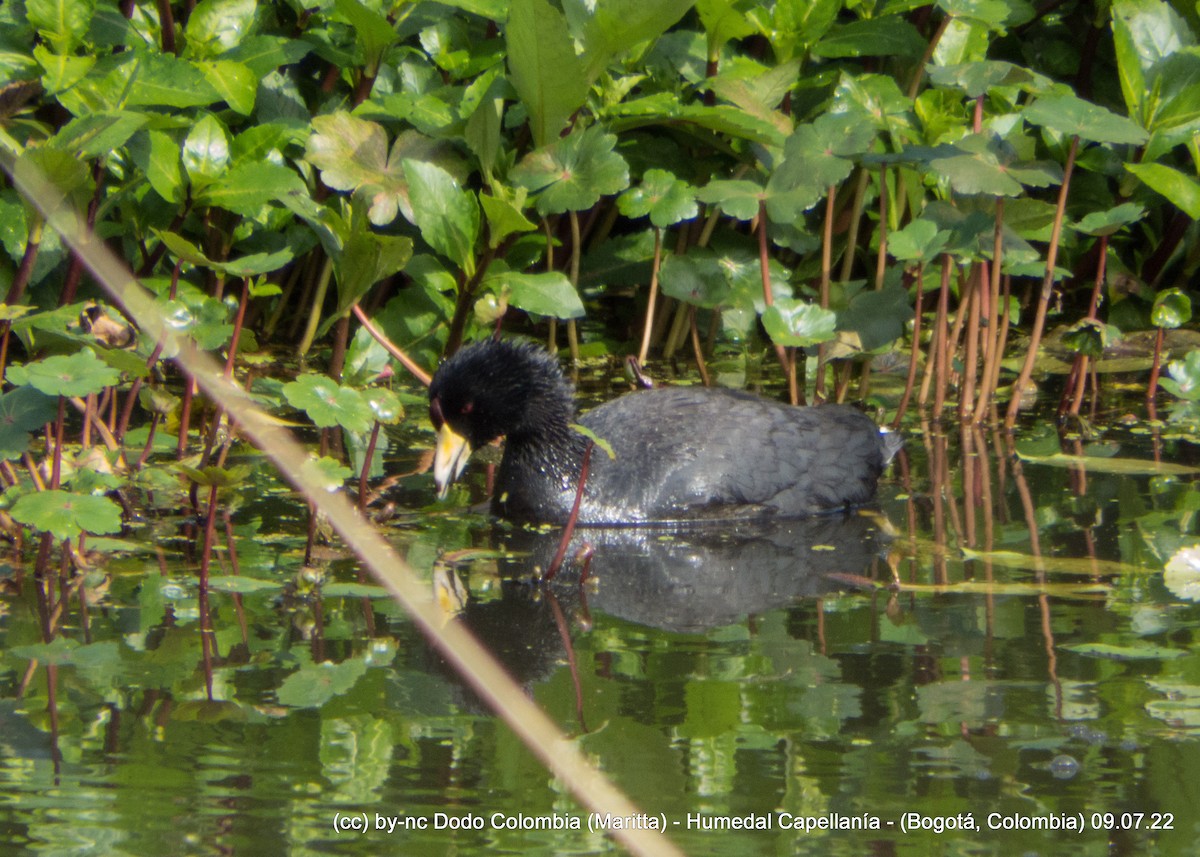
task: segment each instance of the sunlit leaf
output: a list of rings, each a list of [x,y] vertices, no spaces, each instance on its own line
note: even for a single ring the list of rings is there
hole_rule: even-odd
[[[828,341],[833,338],[837,321],[837,314],[805,300],[784,298],[775,300],[762,314],[762,323],[768,334],[777,345],[807,347]]]
[[[1191,299],[1181,290],[1177,288],[1172,288],[1161,291],[1156,295],[1151,311],[1151,323],[1158,327],[1173,329],[1181,326],[1192,319],[1192,308]]]
[[[569,281],[561,272],[550,272],[534,274],[515,272],[502,272],[488,277],[483,281],[488,287],[498,291],[506,291],[511,306],[544,316],[567,319],[584,317],[585,309],[578,294]]]
[[[369,431],[375,416],[361,391],[339,385],[328,376],[315,374],[306,374],[283,386],[283,394],[292,407],[305,411],[317,426],[324,428],[338,425],[351,431],[360,433]]]
[[[1165,197],[1194,219],[1200,219],[1200,183],[1194,178],[1165,164],[1153,163],[1126,164],[1126,169],[1155,191]]]
[[[30,386],[48,396],[82,397],[119,383],[120,374],[98,358],[93,350],[86,348],[69,355],[57,355],[27,364],[10,366],[6,374],[7,381],[18,386]]]
[[[602,196],[619,193],[629,185],[628,164],[614,149],[618,138],[595,125],[582,132],[573,133],[528,155],[515,167],[510,176],[513,182],[537,193],[537,210],[544,215],[583,210],[592,207]]]
[[[182,151],[182,163],[192,181],[215,179],[225,171],[230,161],[230,143],[228,134],[221,122],[213,115],[207,114],[195,124],[185,139]]]
[[[535,145],[543,147],[555,140],[571,115],[583,104],[589,85],[583,61],[577,56],[562,13],[545,0],[510,0],[506,34],[510,79],[527,111]]]
[[[1102,107],[1072,95],[1047,95],[1040,97],[1023,112],[1023,117],[1029,122],[1068,136],[1078,136],[1085,141],[1116,144],[1140,144],[1146,141],[1147,133],[1131,120],[1113,113]]]
[[[11,514],[14,520],[43,532],[48,532],[58,541],[72,539],[84,532],[103,534],[118,532],[121,528],[121,508],[105,495],[77,494],[61,490],[53,489],[23,495],[12,505]]]
[[[426,242],[449,259],[470,277],[475,271],[474,253],[480,226],[480,210],[474,194],[461,188],[452,175],[436,165],[405,159],[402,163],[411,191],[410,200],[414,220]]]
[[[208,584],[210,591],[244,594],[250,594],[260,592],[281,590],[284,584],[278,582],[258,579],[249,577],[229,575],[209,577]]]
[[[641,217],[649,215],[652,223],[659,228],[665,228],[681,221],[693,218],[698,214],[694,188],[688,183],[676,178],[672,173],[657,168],[646,171],[640,184],[626,191],[617,199],[620,212],[630,217]]]

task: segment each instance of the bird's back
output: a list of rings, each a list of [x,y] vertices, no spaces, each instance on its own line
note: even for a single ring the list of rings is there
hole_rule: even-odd
[[[629,394],[586,413],[579,422],[614,448],[614,460],[598,448],[593,450],[580,523],[628,523],[774,515],[800,516],[824,512],[870,501],[885,461],[879,430],[867,416],[846,406],[793,407],[744,392],[694,387],[671,387]]]

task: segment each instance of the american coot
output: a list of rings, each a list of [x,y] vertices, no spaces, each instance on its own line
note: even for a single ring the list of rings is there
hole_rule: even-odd
[[[591,455],[578,521],[579,525],[617,525],[770,516],[806,516],[866,503],[874,497],[878,477],[898,445],[861,412],[846,406],[793,407],[741,391],[693,387],[667,387],[628,394],[585,413],[577,422],[611,445],[615,458],[596,448]],[[431,420],[438,433],[433,470],[441,497],[463,469],[472,450],[504,435],[506,442],[491,507],[498,516],[519,521],[564,523],[571,513],[588,438],[571,428],[576,419],[573,389],[553,357],[534,345],[488,340],[464,348],[439,367],[429,388]]]

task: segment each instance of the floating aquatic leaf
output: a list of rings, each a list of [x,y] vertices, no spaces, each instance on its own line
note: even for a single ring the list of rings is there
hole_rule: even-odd
[[[106,496],[76,494],[58,489],[53,489],[22,495],[11,508],[11,516],[18,522],[50,534],[58,541],[72,539],[84,532],[103,534],[118,532],[121,528],[121,508]]]
[[[375,585],[345,582],[347,583],[335,583],[324,585],[321,589],[322,595],[328,598],[354,598],[358,597],[373,598],[389,598],[391,593],[383,587]]]
[[[276,693],[278,703],[292,707],[319,707],[334,697],[347,691],[366,673],[367,665],[362,659],[354,659],[338,664],[327,662],[306,666],[287,677]]]
[[[242,576],[228,575],[230,576],[214,576],[209,578],[208,585],[210,590],[222,592],[245,594],[283,589],[283,583]]]
[[[1058,453],[1042,456],[1022,454],[1018,449],[1018,455],[1022,460],[1037,464],[1076,467],[1093,472],[1129,475],[1192,475],[1200,473],[1200,468],[1171,462],[1161,462]]]
[[[1087,656],[1099,657],[1120,660],[1170,660],[1185,656],[1188,653],[1182,650],[1148,645],[1126,646],[1103,643],[1082,643],[1062,646],[1064,650]]]

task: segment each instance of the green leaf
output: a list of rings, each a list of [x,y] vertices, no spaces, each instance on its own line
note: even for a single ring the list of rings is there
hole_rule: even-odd
[[[45,395],[32,386],[21,386],[0,395],[0,459],[11,460],[18,458],[28,450],[32,432],[39,430],[47,423],[55,419],[57,408],[56,399]]]
[[[283,394],[292,407],[305,411],[317,426],[322,428],[340,426],[350,431],[361,433],[369,431],[374,420],[374,415],[364,395],[358,390],[341,386],[327,376],[312,374],[306,374],[283,386]]]
[[[656,38],[680,20],[693,5],[694,0],[606,0],[602,3],[593,3],[586,0],[567,0],[563,4],[568,23],[582,45],[586,81],[592,82],[618,57],[629,52],[640,44]]]
[[[319,707],[338,695],[345,693],[366,673],[367,665],[362,659],[352,659],[339,664],[328,662],[306,666],[286,678],[276,693],[278,703],[291,707]]]
[[[480,226],[480,209],[473,194],[460,188],[458,182],[446,171],[434,164],[405,159],[402,164],[408,180],[414,221],[421,231],[422,237],[430,246],[447,257],[470,277],[475,271],[475,248]]]
[[[924,51],[927,42],[910,22],[893,15],[865,19],[834,27],[813,47],[813,55],[829,59],[838,58],[857,58],[867,56],[891,56],[918,58]]]
[[[238,46],[249,33],[253,25],[257,3],[253,0],[201,0],[187,16],[186,37],[187,53],[189,57],[203,59],[214,57]]]
[[[514,169],[510,177],[513,182],[539,194],[537,201],[538,212],[544,215],[589,209],[603,196],[618,193],[629,185],[628,164],[614,150],[617,140],[615,135],[605,133],[596,125],[582,132],[574,133],[526,156]]]
[[[327,598],[371,598],[382,599],[391,597],[390,591],[381,586],[349,582],[325,584],[321,589],[321,594]]]
[[[929,162],[932,172],[947,177],[955,191],[964,194],[985,194],[995,196],[1017,196],[1023,193],[1026,184],[1036,187],[1044,187],[1061,181],[1061,170],[1055,165],[1017,164],[1015,151],[997,136],[990,134],[974,134],[963,138],[954,145],[948,154],[935,156]]]
[[[1200,351],[1193,350],[1182,360],[1171,361],[1167,367],[1168,377],[1161,378],[1160,382],[1165,389],[1177,398],[1187,401],[1200,401]]]
[[[746,18],[745,9],[749,4],[741,3],[737,0],[696,0],[696,7],[707,36],[707,49],[709,57],[717,56],[721,47],[731,40],[745,37],[754,32],[754,25]]]
[[[560,272],[532,274],[508,271],[487,276],[483,281],[486,286],[501,293],[507,291],[511,305],[523,310],[545,316],[566,319],[584,317],[585,311],[581,299],[567,278]]]
[[[195,64],[168,54],[147,53],[139,55],[133,78],[129,85],[125,106],[149,106],[173,108],[184,108],[208,105],[222,98]]]
[[[42,38],[55,47],[56,53],[67,54],[84,41],[95,11],[95,0],[25,0],[24,13],[30,25],[37,29]]]
[[[323,456],[319,458],[312,458],[306,463],[309,468],[309,475],[313,475],[321,488],[330,493],[340,490],[344,485],[346,480],[355,475],[353,470],[338,460],[328,456]]]
[[[848,305],[838,310],[838,330],[843,331],[852,331],[857,334],[862,348],[868,352],[889,344],[902,336],[907,323],[913,316],[913,309],[909,306],[907,290],[897,285],[877,290],[865,290],[859,292],[851,298]]]
[[[1118,231],[1125,226],[1140,220],[1146,215],[1145,207],[1137,203],[1128,202],[1103,211],[1091,211],[1076,223],[1072,224],[1072,228],[1080,232],[1095,236],[1111,235]]]
[[[48,396],[80,397],[99,392],[105,388],[120,383],[120,374],[98,358],[92,349],[86,348],[69,355],[58,355],[28,364],[10,366],[6,376],[8,381],[17,386],[30,386]]]
[[[697,191],[697,199],[704,203],[717,205],[727,214],[739,220],[748,221],[757,216],[760,202],[765,200],[767,195],[763,187],[755,182],[744,180],[716,180]]]
[[[772,341],[778,345],[801,347],[807,347],[831,340],[834,336],[837,319],[837,314],[805,300],[786,298],[779,298],[762,313],[762,323]]]
[[[646,171],[640,185],[624,192],[618,199],[618,206],[621,213],[629,217],[641,217],[649,215],[653,225],[660,228],[666,228],[681,221],[694,218],[698,212],[694,188],[688,183],[679,179],[673,174],[665,170],[655,168]]]
[[[44,71],[42,78],[43,85],[46,91],[53,94],[69,89],[87,77],[96,64],[95,56],[78,56],[56,53],[40,45],[33,49],[33,55]]]
[[[710,252],[694,251],[684,255],[670,255],[664,260],[660,273],[660,284],[663,294],[689,304],[703,308],[714,308],[728,302],[730,294],[730,285],[716,257]]]
[[[1081,655],[1119,660],[1170,660],[1183,657],[1189,653],[1181,649],[1175,649],[1143,644],[1132,646],[1126,646],[1098,642],[1094,643],[1082,643],[1062,646],[1063,649]]]
[[[172,203],[182,202],[184,195],[184,179],[181,167],[180,152],[180,145],[164,132],[150,129],[147,133],[147,145],[134,148],[133,154],[134,162],[142,170],[154,191],[165,200]]]
[[[919,218],[909,222],[906,226],[888,236],[888,250],[895,259],[902,261],[923,262],[927,263],[935,259],[947,244],[950,236],[948,232],[940,229],[937,224],[925,219]]]
[[[1177,288],[1171,288],[1158,293],[1155,298],[1151,311],[1151,323],[1160,328],[1175,329],[1187,323],[1192,317],[1192,311],[1191,300],[1184,292]]]
[[[836,114],[826,114],[810,125],[800,125],[785,143],[782,163],[773,172],[766,186],[767,211],[772,220],[779,223],[792,223],[825,196],[830,186],[838,184],[848,176],[854,165],[852,158],[865,152],[875,137],[875,128],[869,118],[858,111]]]
[[[479,201],[488,224],[489,247],[496,248],[510,235],[519,232],[527,232],[536,230],[536,225],[524,216],[521,205],[526,195],[524,188],[515,194],[516,200],[480,193]]]
[[[1067,136],[1078,136],[1082,140],[1100,143],[1123,144],[1141,144],[1147,140],[1148,134],[1134,122],[1092,103],[1071,95],[1049,95],[1040,97],[1022,113],[1026,121]]]
[[[198,63],[199,69],[212,87],[234,112],[247,116],[253,112],[258,83],[258,79],[250,69],[242,63],[225,60]]]
[[[197,193],[197,199],[203,204],[222,208],[243,216],[252,217],[258,215],[263,206],[282,201],[292,194],[307,193],[305,183],[293,169],[269,162],[243,162],[235,165],[216,180]]]
[[[230,161],[230,143],[228,135],[222,123],[212,114],[206,114],[193,127],[185,139],[182,151],[182,163],[192,182],[195,183],[215,179],[225,171]]]
[[[363,63],[368,74],[374,78],[385,52],[397,38],[396,29],[386,17],[358,0],[335,0],[335,9],[354,27],[356,42],[363,56]]]
[[[563,15],[545,0],[511,0],[505,33],[508,52],[509,77],[527,113],[535,145],[542,148],[556,138],[571,116],[583,103],[588,91],[589,83],[583,62],[577,55]]]
[[[364,391],[367,402],[376,420],[384,424],[396,424],[404,417],[404,409],[395,393],[386,388],[374,387]]]
[[[220,489],[234,487],[243,483],[252,472],[252,468],[248,465],[240,465],[229,468],[225,468],[217,466],[207,466],[201,469],[179,464],[178,469],[187,476],[190,480],[203,487]]]
[[[150,116],[128,111],[96,113],[73,120],[62,127],[47,144],[55,147],[74,152],[85,157],[97,157],[109,154],[125,146],[129,139],[149,121]]]
[[[106,496],[81,495],[55,489],[26,494],[19,498],[11,509],[11,515],[17,522],[51,534],[57,542],[72,539],[84,532],[103,534],[118,532],[121,528],[121,508]]]
[[[1071,325],[1063,332],[1062,341],[1065,346],[1076,353],[1083,354],[1093,358],[1098,358],[1102,356],[1108,341],[1108,327],[1095,319],[1083,319]]]
[[[281,590],[284,585],[279,582],[265,580],[242,576],[229,575],[227,576],[213,576],[208,579],[208,588],[212,591],[241,594],[251,594],[260,592]]]
[[[1002,61],[977,61],[950,65],[929,67],[930,82],[939,87],[956,89],[973,99],[985,95],[995,87],[1014,87],[1027,92],[1041,92],[1053,85],[1050,79],[1026,68]]]
[[[1126,164],[1126,169],[1155,191],[1165,197],[1194,219],[1200,219],[1200,182],[1193,178],[1165,164],[1153,163]]]

